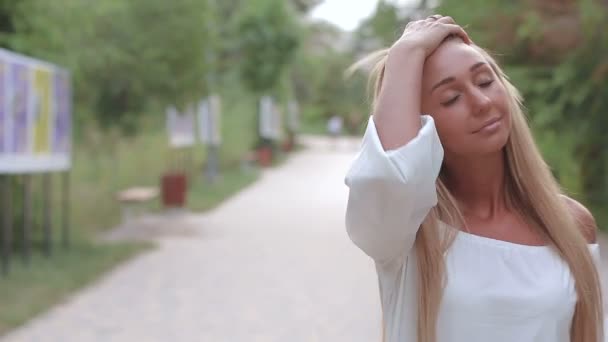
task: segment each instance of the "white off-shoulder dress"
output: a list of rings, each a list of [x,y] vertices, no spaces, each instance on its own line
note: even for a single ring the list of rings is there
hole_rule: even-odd
[[[569,333],[577,297],[572,276],[568,267],[549,246],[527,246],[460,232],[446,254],[447,280],[437,322],[438,342],[570,342]],[[385,342],[417,342],[416,330],[417,320],[417,263],[413,245],[418,228],[429,211],[437,202],[435,183],[444,155],[432,117],[421,116],[422,126],[417,136],[407,144],[395,150],[385,151],[382,147],[372,119],[370,118],[360,152],[350,168],[345,181],[350,190],[346,218],[347,232],[354,243],[375,261],[378,277],[384,324]],[[589,248],[597,264],[599,264],[599,246],[593,243]]]

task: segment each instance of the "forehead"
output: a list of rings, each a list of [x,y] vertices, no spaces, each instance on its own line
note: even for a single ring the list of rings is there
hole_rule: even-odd
[[[472,47],[459,40],[452,40],[444,43],[435,50],[435,52],[426,59],[423,70],[423,78],[425,82],[435,82],[447,77],[455,77],[453,78],[465,77],[470,73],[469,69],[475,64],[481,62],[487,62],[482,55]]]

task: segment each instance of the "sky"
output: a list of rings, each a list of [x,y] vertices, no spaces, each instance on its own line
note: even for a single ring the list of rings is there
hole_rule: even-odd
[[[344,30],[351,31],[357,27],[360,21],[372,14],[377,4],[378,0],[324,0],[321,4],[314,8],[310,15],[314,18],[324,19],[338,26]],[[389,2],[401,4],[414,4],[418,1],[412,0],[393,0]]]

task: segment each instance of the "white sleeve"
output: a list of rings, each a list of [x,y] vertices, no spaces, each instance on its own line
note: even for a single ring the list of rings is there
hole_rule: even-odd
[[[407,254],[413,245],[418,228],[430,210],[438,202],[435,185],[443,159],[443,151],[432,117],[425,115],[421,117],[422,126],[416,137],[405,145],[394,150],[384,151],[379,138],[372,118],[370,117],[360,151],[347,174],[345,182],[349,189],[349,194],[346,215],[346,226],[349,237],[355,244],[376,261],[385,261]]]

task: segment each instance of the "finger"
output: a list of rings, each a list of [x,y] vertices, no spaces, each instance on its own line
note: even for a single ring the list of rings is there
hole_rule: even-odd
[[[443,25],[447,30],[449,35],[450,34],[454,34],[460,37],[466,43],[471,45],[472,41],[464,29],[458,25],[454,24],[443,24]]]
[[[436,21],[442,18],[442,16],[438,14],[433,14],[435,15],[432,15],[426,18],[425,21]]]
[[[452,17],[448,16],[445,16],[440,18],[436,21],[445,24],[456,24],[456,23]]]

